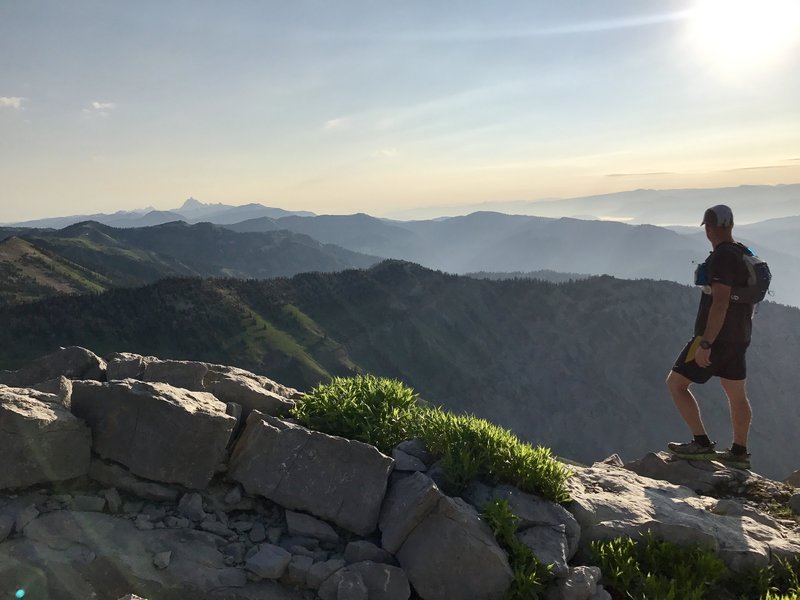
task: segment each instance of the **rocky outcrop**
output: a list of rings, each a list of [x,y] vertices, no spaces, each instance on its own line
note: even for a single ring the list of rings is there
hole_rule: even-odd
[[[697,544],[714,549],[720,558],[735,572],[764,567],[776,558],[800,555],[800,536],[795,528],[787,527],[770,517],[739,502],[698,495],[688,487],[671,484],[666,481],[641,476],[623,467],[598,462],[593,468],[575,467],[575,475],[569,483],[573,500],[568,508],[581,526],[581,545],[585,551],[592,541],[610,539],[621,536],[634,537],[649,531],[658,538],[679,544]],[[720,473],[721,478],[740,478],[743,486],[753,475],[737,470],[731,474]],[[684,461],[673,461],[676,477],[684,478],[686,473]],[[707,463],[698,469],[698,481],[705,481],[707,466],[713,464]],[[656,455],[664,464],[664,469],[669,469],[668,457]],[[723,465],[716,465],[717,470],[724,471]]]
[[[425,599],[474,598],[501,599],[508,588],[513,577],[506,554],[499,546],[492,532],[474,508],[461,499],[448,497],[441,492],[431,479],[417,471],[411,476],[400,480],[393,485],[385,501],[380,523],[384,548],[396,555],[400,565],[419,594]]]
[[[0,371],[0,383],[12,387],[30,387],[49,380],[57,379],[62,376],[70,380],[83,379],[104,380],[106,373],[106,362],[102,359],[87,349],[76,346],[62,348],[51,354],[38,358],[28,365],[16,371]]]
[[[166,383],[173,386],[194,391],[205,391],[211,393],[224,402],[236,403],[242,407],[245,419],[252,409],[271,416],[282,416],[293,404],[292,400],[302,396],[297,390],[283,386],[265,377],[238,368],[195,361],[163,360],[156,358],[127,353],[116,353],[109,356],[108,369],[108,380],[133,379],[144,381]]]
[[[300,394],[248,372],[213,364],[120,354],[111,357],[107,369],[86,350],[65,349],[52,369],[43,363],[13,373],[18,381],[32,381],[19,389],[0,385],[0,450],[5,458],[0,474],[0,595],[13,595],[22,581],[28,596],[55,599],[145,597],[175,600],[189,597],[201,600],[313,600],[502,599],[513,577],[509,561],[480,513],[488,500],[505,500],[518,519],[516,535],[556,575],[545,595],[548,600],[611,600],[587,550],[593,540],[646,533],[678,543],[709,545],[734,571],[763,566],[780,557],[800,556],[800,518],[788,519],[791,509],[800,514],[800,493],[794,488],[712,462],[676,461],[658,453],[628,464],[614,457],[590,468],[573,466],[572,501],[562,506],[507,485],[473,481],[459,497],[446,496],[435,483],[443,474],[420,440],[407,440],[393,449],[389,458],[370,445],[312,431],[280,417]],[[783,507],[776,517],[764,510],[778,499]],[[107,381],[65,378],[90,372]]]
[[[163,383],[147,383],[130,380],[106,382],[80,381],[73,384],[72,411],[78,417],[85,420],[94,433],[92,449],[102,457],[120,463],[136,474],[155,481],[180,484],[190,488],[201,489],[207,486],[219,464],[223,462],[226,446],[237,421],[226,413],[226,405],[210,394],[179,389]]]
[[[0,386],[0,454],[3,464],[0,470],[0,489],[24,487],[40,483],[55,482],[74,478],[86,474],[89,466],[91,439],[90,430],[65,407],[61,397],[33,390]]]
[[[373,447],[366,444],[316,432],[254,411],[247,419],[247,425],[231,457],[228,477],[240,483],[248,493],[263,496],[287,508],[301,510],[330,521],[355,533],[365,535],[375,530],[393,461]]]

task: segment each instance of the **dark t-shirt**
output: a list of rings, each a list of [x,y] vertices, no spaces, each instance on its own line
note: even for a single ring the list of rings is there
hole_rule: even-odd
[[[708,280],[710,284],[719,283],[733,287],[742,287],[747,285],[748,279],[748,271],[743,259],[743,250],[734,243],[723,242],[712,251],[706,261]],[[740,343],[749,343],[751,338],[753,306],[749,304],[735,303],[730,303],[722,329],[716,339],[722,341]],[[694,332],[697,337],[704,334],[712,301],[712,294],[703,292],[696,319]]]

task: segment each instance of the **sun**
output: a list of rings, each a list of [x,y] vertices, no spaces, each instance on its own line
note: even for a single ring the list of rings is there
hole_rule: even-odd
[[[709,61],[716,69],[732,71],[766,67],[771,63],[778,62],[786,58],[788,54],[800,52],[800,0],[699,0],[689,14],[689,26],[691,39],[700,58]]]

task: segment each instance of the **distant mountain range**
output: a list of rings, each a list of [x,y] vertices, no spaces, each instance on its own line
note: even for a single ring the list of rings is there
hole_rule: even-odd
[[[365,215],[259,217],[224,226],[175,222],[147,228],[112,228],[95,223],[83,223],[60,230],[0,229],[0,241],[6,236],[21,237],[38,248],[90,270],[117,285],[135,285],[170,276],[225,276],[262,278],[295,274],[307,270],[331,271],[370,265],[382,258],[401,259],[452,273],[494,273],[550,271],[572,274],[661,279],[692,284],[695,264],[704,260],[711,248],[700,227],[672,229],[653,226],[562,218],[558,219],[484,212],[460,217],[426,221],[392,222]],[[735,227],[734,234],[757,250],[770,263],[774,276],[771,300],[800,307],[800,217],[788,217]]]
[[[748,185],[728,188],[660,190],[644,189],[574,198],[535,201],[489,202],[480,204],[428,207],[394,212],[391,217],[401,220],[415,220],[468,214],[481,211],[489,211],[557,218],[564,217],[617,220],[632,224],[676,225],[695,226],[699,224],[704,210],[712,205],[725,204],[731,206],[738,222],[742,224],[789,216],[800,215],[800,184],[783,185]]]
[[[86,222],[55,230],[5,231],[14,235],[0,241],[0,272],[7,276],[0,283],[0,300],[22,302],[57,293],[74,293],[100,291],[113,287],[140,285],[168,277],[210,277],[266,278],[288,276],[307,271],[333,271],[371,266],[380,260],[338,247],[321,243],[307,236],[286,231],[241,234],[207,223],[192,225],[175,222],[152,227],[119,229],[93,222]]]
[[[82,222],[91,221],[118,228],[129,228],[153,226],[176,221],[184,221],[188,223],[210,222],[217,224],[230,224],[249,219],[267,216],[275,218],[292,215],[313,216],[314,213],[303,211],[288,211],[278,208],[273,208],[258,204],[250,204],[239,206],[220,204],[205,204],[193,198],[188,198],[180,208],[165,211],[148,208],[131,211],[121,211],[110,214],[104,213],[47,218],[14,223],[10,225],[19,228],[50,228],[59,229]]]
[[[386,261],[369,269],[327,274],[311,273],[267,281],[169,279],[141,288],[111,290],[99,295],[53,297],[40,302],[0,308],[0,369],[15,368],[59,346],[78,344],[103,352],[124,350],[167,357],[238,364],[304,390],[332,376],[364,371],[402,379],[416,388],[427,401],[489,418],[511,428],[526,439],[552,447],[557,454],[588,463],[619,451],[626,459],[664,448],[667,441],[689,437],[665,389],[664,380],[674,358],[691,332],[699,291],[669,282],[599,277],[557,284],[523,279],[492,281],[443,274],[405,262]],[[767,303],[760,308],[748,361],[755,418],[751,442],[756,470],[780,479],[796,468],[800,439],[796,435],[800,406],[796,400],[800,372],[794,367],[800,351],[800,310]],[[716,384],[698,388],[708,429],[722,445],[730,443],[727,405]]]

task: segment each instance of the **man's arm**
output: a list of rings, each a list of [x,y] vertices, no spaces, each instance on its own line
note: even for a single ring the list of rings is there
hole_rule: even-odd
[[[732,290],[731,286],[720,283],[712,283],[712,302],[703,336],[704,339],[711,343],[715,341],[723,326],[727,312],[729,307]]]
[[[720,332],[723,326],[730,302],[731,290],[731,286],[719,283],[712,283],[712,304],[710,308],[707,322],[703,335],[703,340],[713,343]],[[710,359],[711,349],[698,348],[695,355],[695,361],[700,367],[707,368],[711,363]]]

